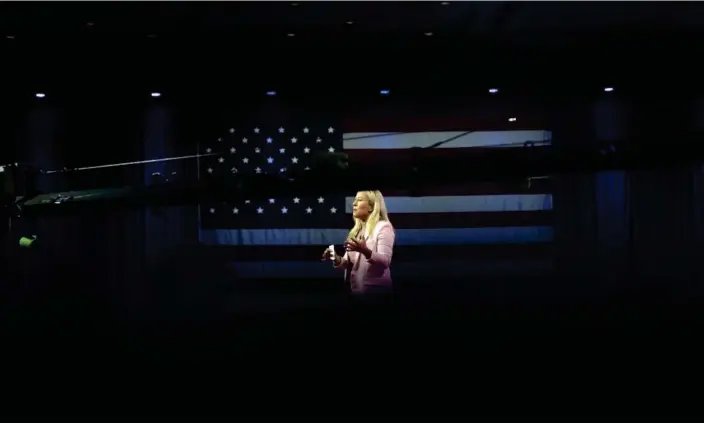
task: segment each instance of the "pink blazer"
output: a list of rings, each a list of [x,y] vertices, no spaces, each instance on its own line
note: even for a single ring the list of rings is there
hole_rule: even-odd
[[[395,232],[393,227],[389,221],[379,221],[372,233],[370,238],[366,239],[367,246],[372,252],[371,257],[367,260],[361,253],[355,252],[346,252],[342,258],[341,263],[337,268],[345,269],[345,277],[348,277],[347,272],[350,272],[349,279],[352,292],[357,293],[364,293],[370,287],[383,287],[392,288],[392,281],[390,271],[390,265],[392,260],[395,237]]]

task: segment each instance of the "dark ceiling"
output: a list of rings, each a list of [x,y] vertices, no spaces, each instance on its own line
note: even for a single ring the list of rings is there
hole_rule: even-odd
[[[270,81],[278,79],[301,86],[303,77],[317,81],[337,77],[349,85],[366,78],[399,81],[418,86],[418,80],[452,84],[459,80],[483,85],[485,81],[515,79],[524,83],[595,78],[629,80],[655,76],[685,81],[687,74],[698,80],[701,66],[692,48],[703,41],[704,9],[701,3],[627,2],[258,2],[0,2],[0,52],[6,65],[0,71],[5,80],[37,79],[38,75],[48,84],[83,84],[86,80],[100,78],[114,83],[138,79],[163,82],[169,78],[182,85],[195,80],[220,86],[225,79],[241,84],[266,72]]]
[[[564,30],[595,31],[634,28],[683,28],[698,29],[704,22],[704,7],[695,2],[445,2],[262,2],[1,2],[0,7],[0,28],[5,34],[73,31],[93,22],[94,29],[127,32],[156,33],[170,31],[200,32],[235,31],[254,27],[284,36],[287,32],[311,30],[342,31],[353,28],[357,31],[394,31],[477,34],[494,36]]]

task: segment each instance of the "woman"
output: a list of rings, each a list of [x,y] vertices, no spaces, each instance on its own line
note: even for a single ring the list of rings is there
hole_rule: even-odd
[[[378,191],[363,191],[356,194],[353,205],[353,214],[354,226],[350,232],[345,243],[346,253],[341,257],[334,253],[333,261],[336,268],[345,269],[345,280],[349,282],[352,293],[357,294],[381,294],[392,293],[392,281],[390,273],[390,265],[392,257],[395,238],[395,232],[389,220],[385,203],[382,194]],[[327,248],[323,254],[323,261],[330,259],[331,252]]]

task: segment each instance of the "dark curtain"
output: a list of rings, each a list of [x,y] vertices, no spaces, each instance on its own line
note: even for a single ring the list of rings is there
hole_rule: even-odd
[[[555,192],[557,276],[561,291],[580,301],[595,298],[632,299],[649,303],[675,301],[700,296],[702,225],[701,219],[702,209],[701,166],[681,166],[670,169],[631,171],[617,171],[557,176]],[[696,109],[690,102],[674,101],[625,101],[613,96],[606,96],[589,106],[564,107],[564,112],[555,116],[554,146],[564,149],[575,143],[629,139],[635,142],[654,142],[666,149],[671,141],[694,128],[697,121]]]
[[[631,172],[630,180],[632,268],[640,284],[639,288],[647,296],[669,301],[679,302],[688,297],[692,299],[699,296],[698,277],[701,255],[699,246],[702,239],[699,223],[701,213],[700,166],[680,166],[670,169]],[[640,138],[646,138],[662,148],[672,148],[673,143],[682,141],[682,137],[689,137],[696,125],[697,112],[694,102],[674,98],[670,99],[661,98],[659,102],[645,102],[634,108],[635,132]],[[698,142],[693,139],[689,142]]]
[[[567,174],[554,176],[554,192],[553,196],[554,218],[556,288],[563,295],[579,297],[585,290],[585,281],[596,279],[598,272],[590,264],[594,262],[596,253],[596,186],[594,176],[589,174]],[[578,105],[570,105],[573,107],[562,107],[552,116],[553,146],[557,151],[568,149],[574,145],[591,143],[591,134],[589,130],[591,110],[588,106]]]
[[[228,298],[225,268],[202,251],[198,242],[198,205],[186,205],[176,207],[144,209],[146,265],[140,281],[145,290],[146,299],[145,306],[141,308],[139,318],[153,321],[194,319],[219,315],[225,311]],[[146,107],[143,158],[149,160],[161,157],[183,157],[197,154],[197,139],[206,135],[210,122],[207,118],[207,112],[202,108],[185,106],[179,108],[156,102]],[[198,160],[187,159],[148,164],[143,167],[142,179],[145,184],[159,183],[154,174],[170,181],[197,179]]]
[[[137,286],[129,283],[139,272],[143,264],[144,246],[144,219],[140,212],[99,212],[88,210],[68,217],[42,217],[34,221],[26,219],[21,222],[25,230],[35,232],[41,242],[36,249],[20,253],[27,258],[22,271],[26,299],[31,303],[39,302],[42,314],[49,313],[49,318],[99,313],[108,316],[138,296]],[[38,101],[27,114],[22,148],[25,161],[44,169],[85,166],[136,160],[140,158],[139,149],[142,123],[138,112],[132,107],[95,98],[95,101],[83,103],[69,102],[56,106],[48,102]],[[115,167],[110,169],[42,176],[38,188],[46,192],[121,186],[137,182],[136,173],[138,169],[126,167]]]
[[[630,271],[631,230],[630,221],[631,208],[629,175],[626,171],[615,170],[605,172],[562,175],[556,177],[555,197],[557,262],[558,280],[564,293],[579,301],[594,298],[602,298],[623,293],[624,281],[628,279]],[[573,146],[592,145],[596,142],[616,141],[627,138],[631,133],[631,116],[629,104],[614,96],[605,96],[591,104],[571,105],[555,117],[554,146],[559,149],[567,149]]]
[[[157,103],[148,106],[144,115],[143,156],[146,161],[166,157],[182,157],[196,154],[196,141],[189,131],[180,132],[187,128],[186,124],[176,125],[176,115],[171,107]],[[145,209],[145,225],[146,229],[145,248],[151,264],[161,254],[180,244],[195,242],[197,238],[197,207],[191,205],[164,209]],[[197,177],[197,160],[187,159],[146,164],[143,168],[144,184],[158,183],[155,173],[170,181],[187,180]],[[189,116],[185,113],[180,113],[181,122],[188,122]]]
[[[99,211],[90,210],[65,217],[45,217],[15,221],[10,241],[14,274],[18,280],[14,288],[15,301],[25,318],[49,320],[84,317],[116,319],[143,314],[164,297],[159,268],[172,249],[182,244],[197,243],[197,223],[194,206],[161,210],[146,209]],[[118,163],[157,158],[180,153],[178,133],[174,128],[175,119],[169,108],[157,103],[137,105],[97,99],[83,104],[67,103],[56,106],[47,101],[37,102],[27,111],[18,127],[16,154],[20,159],[44,169]],[[41,177],[39,187],[43,192],[110,187],[150,183],[152,173],[157,172],[173,177],[189,177],[189,163],[174,163],[127,166]],[[31,250],[23,251],[17,247],[15,238],[22,234],[36,234],[41,242]]]

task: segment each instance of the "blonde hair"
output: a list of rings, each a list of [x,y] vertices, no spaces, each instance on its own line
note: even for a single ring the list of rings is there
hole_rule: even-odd
[[[383,196],[380,191],[360,191],[356,195],[366,194],[370,208],[372,209],[365,226],[365,222],[353,216],[354,225],[349,234],[347,239],[356,239],[360,236],[363,229],[366,229],[366,238],[371,237],[374,229],[379,221],[385,221],[389,222],[388,214],[385,202]]]

